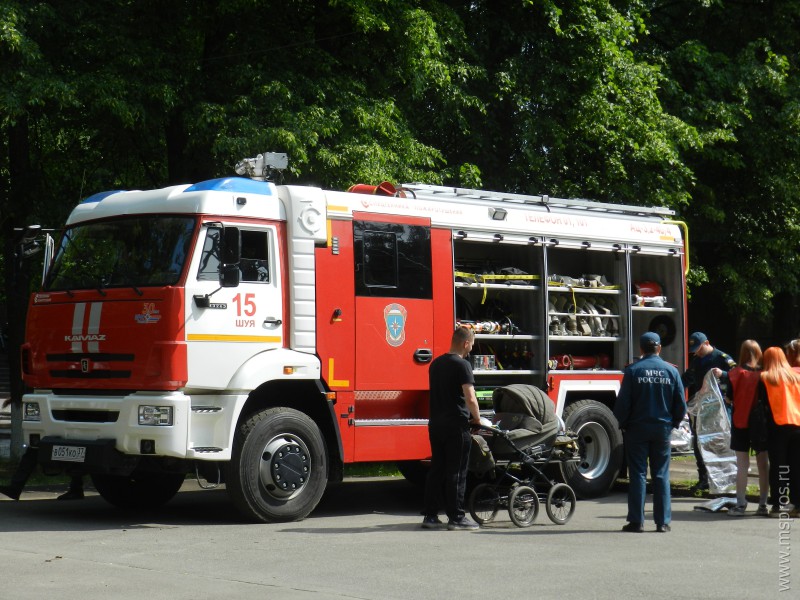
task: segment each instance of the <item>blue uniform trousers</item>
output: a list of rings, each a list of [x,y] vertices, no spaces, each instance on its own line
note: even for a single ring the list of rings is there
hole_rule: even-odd
[[[628,507],[627,520],[632,523],[643,524],[646,487],[647,466],[649,461],[653,490],[653,517],[656,525],[670,524],[671,518],[671,505],[669,468],[671,456],[670,427],[635,426],[625,431],[624,440],[629,476]]]

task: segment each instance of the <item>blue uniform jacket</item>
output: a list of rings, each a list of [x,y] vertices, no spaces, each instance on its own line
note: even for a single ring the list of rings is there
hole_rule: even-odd
[[[656,354],[649,354],[625,368],[620,390],[613,411],[621,429],[637,428],[678,427],[686,412],[684,388],[680,375],[675,367],[662,359]]]

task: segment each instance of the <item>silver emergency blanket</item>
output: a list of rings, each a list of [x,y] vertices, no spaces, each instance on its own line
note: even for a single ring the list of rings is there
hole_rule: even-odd
[[[688,402],[688,411],[695,419],[695,428],[701,453],[708,471],[709,493],[714,494],[721,494],[734,491],[736,486],[736,477],[737,471],[735,453],[730,448],[731,425],[716,377],[710,372],[705,376],[701,389]]]
[[[692,441],[692,435],[688,417],[685,416],[678,428],[672,430],[670,439],[671,447],[672,454],[687,454],[693,452]]]

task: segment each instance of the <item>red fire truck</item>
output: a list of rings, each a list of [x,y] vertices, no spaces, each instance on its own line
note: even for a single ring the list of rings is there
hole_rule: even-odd
[[[234,504],[248,519],[267,522],[302,519],[315,508],[329,481],[342,479],[345,464],[396,461],[411,479],[427,460],[428,363],[448,348],[453,326],[460,322],[477,330],[472,358],[479,396],[484,403],[495,387],[523,382],[546,389],[567,426],[580,435],[583,461],[562,473],[581,497],[606,494],[622,465],[622,439],[611,411],[624,365],[636,357],[638,335],[649,329],[661,333],[664,359],[685,365],[685,232],[669,210],[416,184],[356,186],[345,192],[276,184],[256,178],[232,177],[147,191],[108,191],[86,198],[73,211],[47,265],[42,289],[31,297],[22,356],[24,380],[34,390],[23,398],[24,443],[38,448],[39,462],[46,471],[90,475],[96,489],[108,502],[122,507],[155,506],[170,500],[190,472],[207,488],[223,482]]]

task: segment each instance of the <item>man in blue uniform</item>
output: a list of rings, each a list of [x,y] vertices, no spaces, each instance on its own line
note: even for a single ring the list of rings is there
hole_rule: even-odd
[[[701,332],[695,332],[690,335],[688,342],[689,346],[688,350],[692,357],[688,368],[682,376],[682,383],[688,389],[689,401],[700,390],[707,373],[713,369],[717,368],[724,372],[730,371],[737,363],[727,354],[711,345],[706,335]],[[707,469],[699,447],[695,419],[691,416],[689,420],[692,435],[693,449],[696,461],[698,473],[698,483],[692,487],[692,491],[701,492],[709,489]],[[722,389],[723,397],[726,391]]]
[[[620,390],[613,410],[623,434],[629,474],[628,508],[627,524],[621,529],[626,532],[643,532],[646,478],[649,461],[653,484],[653,516],[658,532],[670,532],[671,510],[669,468],[671,453],[670,435],[672,429],[678,427],[686,412],[683,384],[676,368],[660,358],[661,344],[659,334],[647,332],[640,337],[641,358],[625,368]]]

